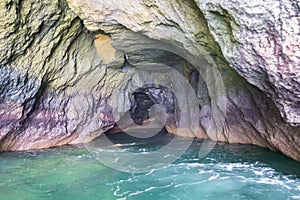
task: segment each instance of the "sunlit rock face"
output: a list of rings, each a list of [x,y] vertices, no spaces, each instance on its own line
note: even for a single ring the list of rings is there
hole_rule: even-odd
[[[68,4],[61,0],[37,2],[29,1],[22,2],[5,0],[0,3],[1,15],[0,46],[3,50],[0,54],[0,130],[1,150],[20,150],[36,148],[45,148],[58,145],[88,142],[113,127],[133,123],[148,125],[154,111],[162,119],[164,127],[171,133],[189,137],[208,138],[219,141],[254,144],[280,151],[293,158],[300,160],[300,128],[296,126],[298,121],[291,121],[292,116],[297,116],[297,89],[297,67],[292,71],[271,71],[277,53],[264,54],[253,49],[259,39],[254,33],[257,27],[253,26],[253,35],[243,32],[246,19],[242,21],[240,26],[234,27],[230,21],[247,16],[251,19],[251,15],[243,15],[247,10],[233,7],[246,4],[230,4],[226,7],[217,2],[207,3],[182,0],[158,1],[133,0],[129,1],[118,0],[106,1],[98,0],[90,1],[68,0]],[[296,53],[289,53],[291,65],[297,61]],[[283,84],[276,82],[280,74],[285,75],[288,79],[280,79]],[[252,18],[260,21],[262,27],[264,18]],[[238,33],[243,34],[236,39],[231,39]],[[290,85],[289,79],[295,81],[295,85]],[[274,38],[278,37],[285,34],[279,32]],[[183,127],[185,131],[178,131],[178,127]],[[269,7],[270,13],[277,11]],[[153,108],[148,108],[156,104],[160,106]],[[287,34],[294,34],[287,29]],[[235,14],[231,16],[231,8]],[[252,60],[245,63],[246,58]],[[271,80],[271,75],[277,76]]]

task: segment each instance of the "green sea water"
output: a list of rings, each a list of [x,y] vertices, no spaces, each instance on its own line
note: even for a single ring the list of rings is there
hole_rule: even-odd
[[[244,145],[217,143],[209,154],[204,158],[198,158],[202,140],[195,140],[187,152],[175,162],[161,168],[153,169],[146,173],[124,173],[105,166],[92,155],[84,146],[78,147],[67,146],[45,150],[21,152],[9,152],[0,154],[0,200],[91,200],[130,199],[153,200],[161,199],[165,200],[172,199],[192,200],[205,199],[219,200],[240,199],[260,199],[269,200],[300,199],[300,163],[292,160],[281,154],[262,148],[250,145]],[[128,139],[122,134],[117,134],[109,138],[116,143],[124,144],[122,148],[126,151],[142,152],[153,151],[173,138],[166,136],[138,142],[132,142],[128,145]]]

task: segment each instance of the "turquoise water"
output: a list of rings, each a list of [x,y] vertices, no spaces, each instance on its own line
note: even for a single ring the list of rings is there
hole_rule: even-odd
[[[162,168],[153,169],[147,173],[137,174],[120,172],[103,165],[96,159],[83,147],[74,147],[68,146],[46,150],[23,152],[0,153],[0,200],[41,200],[46,199],[53,200],[57,199],[66,200],[135,199],[147,200],[152,199],[180,199],[184,200],[191,199],[211,199],[215,200],[232,199],[270,199],[274,200],[293,199],[300,199],[300,163],[292,160],[279,153],[273,152],[259,147],[248,145],[237,145],[220,143],[216,144],[212,151],[204,158],[198,158],[199,149],[202,144],[202,140],[195,140],[189,150],[177,161]],[[125,151],[143,152],[154,151],[161,145],[167,144],[172,138],[168,134],[164,137],[156,138],[131,143],[122,147]],[[128,143],[129,139],[120,133],[109,138],[116,143]]]

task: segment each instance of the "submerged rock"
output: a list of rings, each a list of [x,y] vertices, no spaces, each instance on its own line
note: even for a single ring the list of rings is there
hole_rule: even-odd
[[[296,3],[286,1],[271,5],[268,1],[249,5],[241,0],[237,2],[180,0],[162,1],[122,0],[105,2],[100,0],[89,1],[68,0],[71,11],[63,0],[47,0],[42,2],[28,1],[24,2],[5,0],[0,3],[1,15],[0,46],[2,50],[0,54],[0,150],[20,150],[36,148],[44,148],[65,144],[88,142],[116,125],[126,113],[131,113],[132,119],[140,124],[149,119],[148,107],[157,104],[167,112],[155,111],[159,115],[165,115],[165,126],[169,132],[185,136],[191,136],[190,131],[197,137],[232,143],[241,143],[254,144],[282,152],[295,159],[300,160],[299,93],[299,45],[295,42],[299,40],[299,24],[292,25],[297,18]],[[124,52],[128,57],[131,68],[122,70]],[[177,132],[178,127],[187,127],[186,133]]]

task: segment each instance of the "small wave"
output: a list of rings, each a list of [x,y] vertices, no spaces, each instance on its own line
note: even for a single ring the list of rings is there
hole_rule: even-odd
[[[173,184],[168,184],[168,185],[156,187],[152,186],[147,188],[143,190],[139,190],[131,193],[127,191],[123,193],[122,194],[123,197],[124,195],[127,196],[120,199],[127,199],[127,197],[137,196],[137,195],[145,193],[153,190],[160,189],[169,188],[173,186]],[[117,194],[118,197],[120,194],[115,193]]]
[[[207,180],[201,180],[203,181],[195,182],[181,183],[174,186],[176,188],[184,186],[188,186],[201,184],[207,182]]]
[[[216,174],[207,179],[210,180],[208,181],[215,180],[220,177],[220,174]]]

